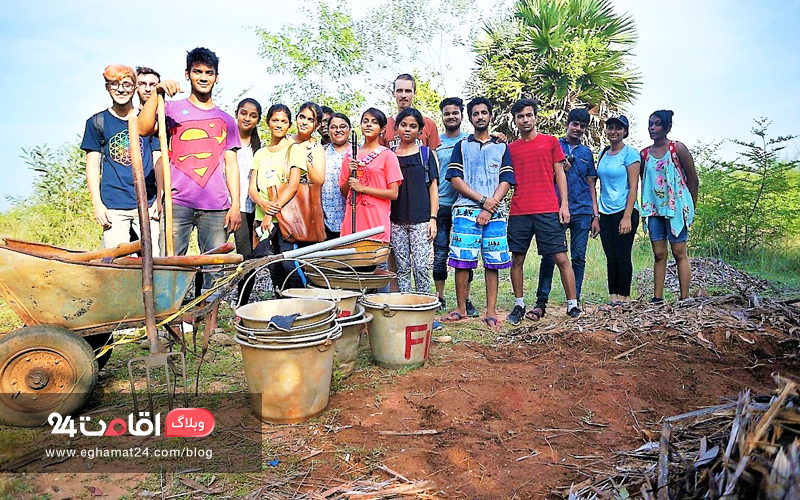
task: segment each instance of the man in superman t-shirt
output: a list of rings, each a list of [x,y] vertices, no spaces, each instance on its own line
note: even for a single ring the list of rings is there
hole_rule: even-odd
[[[236,121],[212,102],[212,90],[218,79],[218,57],[207,48],[197,48],[187,53],[186,77],[191,83],[191,94],[187,99],[165,102],[166,124],[170,138],[170,166],[173,204],[174,243],[176,255],[186,254],[192,229],[197,228],[200,251],[205,252],[225,243],[229,233],[234,232],[241,224],[239,201],[239,173],[236,151],[241,147]],[[158,99],[149,99],[138,116],[142,135],[150,135],[157,131],[156,112]],[[172,96],[181,91],[179,83],[173,80],[165,80],[156,87],[157,93]],[[217,328],[217,307],[206,317],[206,332]],[[203,292],[210,289],[216,276],[204,274]]]

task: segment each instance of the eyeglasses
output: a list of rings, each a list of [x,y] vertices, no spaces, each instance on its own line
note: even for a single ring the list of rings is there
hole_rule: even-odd
[[[158,83],[152,82],[145,82],[141,81],[143,82],[138,82],[138,87],[143,88],[153,88],[157,87]]]
[[[329,131],[340,131],[338,130],[345,131],[351,128],[350,127],[350,126],[346,125],[336,126],[329,126]]]
[[[130,91],[134,89],[134,84],[130,82],[125,82],[111,81],[106,83],[107,88],[111,90],[118,90],[120,86],[124,91]]]

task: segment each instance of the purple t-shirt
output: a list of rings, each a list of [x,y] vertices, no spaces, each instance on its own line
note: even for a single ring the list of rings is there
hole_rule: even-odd
[[[174,203],[186,207],[204,210],[224,210],[230,207],[229,193],[224,176],[225,165],[224,156],[226,151],[240,149],[240,140],[235,119],[217,107],[208,110],[200,109],[187,99],[165,102],[166,125],[171,138],[170,147],[171,180]]]

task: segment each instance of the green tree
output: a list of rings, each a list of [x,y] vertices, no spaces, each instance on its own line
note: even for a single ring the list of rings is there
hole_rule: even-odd
[[[76,141],[63,145],[54,151],[44,145],[22,150],[22,156],[29,167],[36,173],[31,194],[24,198],[10,198],[11,208],[4,214],[0,214],[0,234],[28,240],[84,249],[98,247],[100,240],[100,228],[94,221],[93,211],[85,179],[85,156]]]
[[[270,99],[274,102],[283,102],[293,107],[308,99],[349,114],[360,108],[365,102],[364,94],[358,87],[357,76],[364,72],[367,63],[372,59],[366,47],[366,38],[353,19],[348,4],[343,2],[331,6],[322,1],[314,4],[308,21],[298,25],[286,24],[278,34],[259,28],[253,29],[260,40],[259,55],[267,61],[267,74],[281,76],[285,81],[276,87]]]
[[[588,136],[590,144],[600,143],[600,122],[611,114],[624,109],[638,94],[642,82],[640,74],[631,67],[630,58],[637,39],[636,25],[630,16],[615,13],[610,0],[516,0],[511,12],[487,23],[474,43],[476,67],[467,90],[472,95],[484,95],[497,103],[496,123],[503,132],[512,133],[511,120],[508,111],[513,102],[523,97],[534,98],[539,102],[539,128],[547,133],[562,133],[567,113],[575,107],[589,108],[592,119]]]
[[[447,47],[464,44],[471,25],[475,22],[474,0],[386,0],[367,10],[363,18],[355,19],[347,2],[328,3],[321,1],[307,3],[308,21],[301,24],[286,24],[276,33],[260,28],[253,29],[260,39],[259,54],[266,60],[268,73],[282,78],[283,82],[276,87],[272,99],[296,106],[306,100],[328,105],[353,117],[369,105],[380,103],[386,108],[395,108],[391,98],[392,82],[398,73],[413,73],[418,79],[418,106],[433,117],[438,113],[438,102],[431,104],[444,88],[444,76],[451,68],[446,56]]]
[[[697,219],[693,229],[697,243],[713,253],[724,256],[742,257],[758,249],[779,248],[800,237],[800,187],[796,170],[800,165],[800,161],[783,159],[778,155],[795,136],[768,137],[769,119],[757,119],[752,132],[757,138],[753,141],[731,140],[744,149],[739,159],[729,162],[720,161],[716,155],[716,146],[696,148],[698,171],[701,183],[697,211]]]

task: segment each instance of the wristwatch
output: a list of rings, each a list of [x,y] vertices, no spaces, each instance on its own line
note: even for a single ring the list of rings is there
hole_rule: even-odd
[[[599,219],[600,217],[600,215],[598,214],[592,214],[591,218],[594,219]]]
[[[484,195],[479,203],[480,206],[483,207],[487,199],[486,195],[485,197]]]

